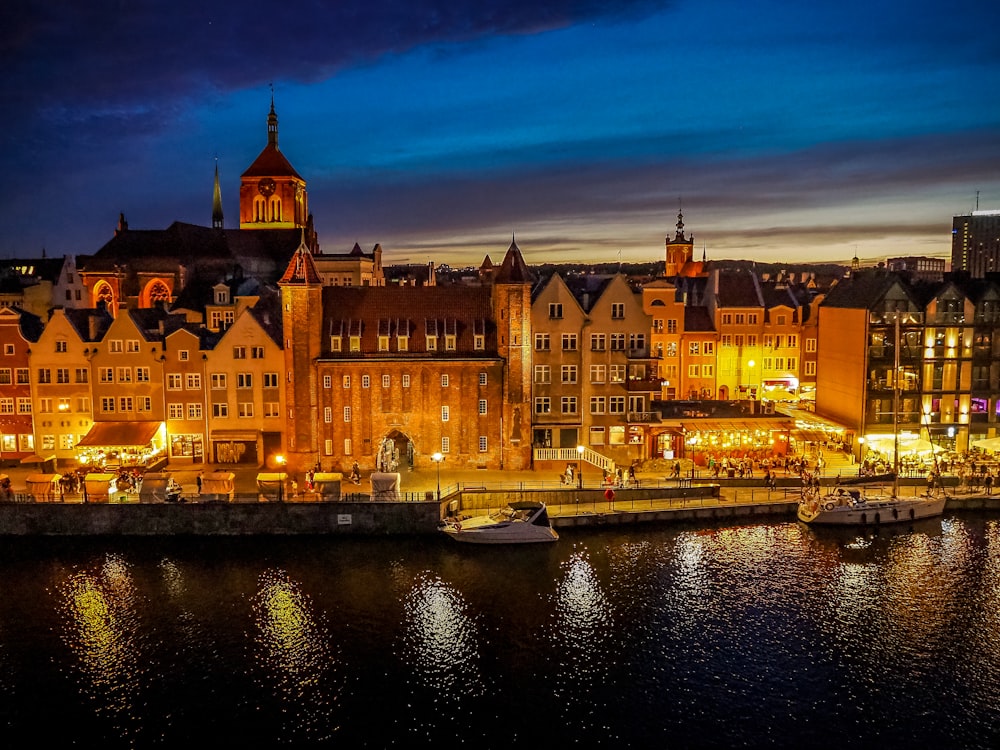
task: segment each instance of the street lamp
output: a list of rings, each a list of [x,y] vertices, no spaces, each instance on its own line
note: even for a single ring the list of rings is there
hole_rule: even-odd
[[[286,460],[284,456],[278,455],[275,459],[278,469],[278,501],[283,502],[283,492],[285,477],[283,470]]]
[[[577,451],[579,459],[578,464],[578,470],[579,488],[582,489],[583,487],[582,471],[583,459],[583,455],[585,450],[584,446],[578,444]]]
[[[435,452],[431,457],[431,460],[437,464],[437,498],[439,502],[441,498],[440,481],[440,465],[444,458],[443,454],[439,452]]]

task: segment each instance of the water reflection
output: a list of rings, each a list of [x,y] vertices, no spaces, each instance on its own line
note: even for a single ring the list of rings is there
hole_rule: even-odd
[[[422,688],[439,691],[441,701],[446,705],[454,699],[482,696],[484,689],[480,669],[481,654],[476,622],[461,594],[438,578],[422,573],[416,577],[404,599],[403,630],[401,638],[401,657],[414,668],[414,678]]]
[[[273,715],[282,717],[284,734],[278,733],[284,741],[328,739],[337,729],[334,710],[341,686],[337,673],[337,654],[327,630],[309,598],[297,582],[293,582],[284,571],[267,570],[260,577],[258,590],[251,602],[254,628],[253,641],[255,660],[260,670],[257,680],[265,690],[265,699],[278,703]]]
[[[593,706],[602,702],[597,696],[601,687],[611,682],[610,665],[614,664],[617,651],[613,609],[587,551],[576,551],[563,563],[554,598],[554,613],[548,638],[554,643],[555,669],[552,678],[552,687],[566,722],[575,723],[574,732],[585,733],[598,727],[600,719],[594,715]]]
[[[59,634],[72,655],[79,674],[80,689],[90,698],[97,713],[108,717],[122,734],[130,734],[136,731],[142,720],[143,691],[149,666],[140,644],[140,624],[136,608],[140,606],[129,566],[122,558],[110,554],[97,569],[73,573],[58,586],[59,610],[65,623]]]
[[[1000,733],[995,711],[1000,694],[1000,528],[991,518],[945,518],[938,526],[842,532],[786,523],[567,531],[558,544],[535,550],[473,550],[421,540],[242,540],[230,542],[94,542],[39,551],[39,543],[0,550],[0,656],[6,669],[0,719],[12,748],[14,735],[42,746],[108,745],[254,747],[340,745],[345,747],[522,746],[553,727],[562,745],[644,747],[809,747],[820,750],[865,746],[996,748]]]

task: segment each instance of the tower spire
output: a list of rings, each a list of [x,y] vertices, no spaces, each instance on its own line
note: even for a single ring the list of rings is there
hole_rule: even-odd
[[[212,226],[216,229],[224,229],[224,221],[220,186],[218,166],[218,158],[216,157],[214,181],[212,217]]]
[[[277,148],[278,146],[278,119],[275,110],[274,103],[273,82],[271,85],[271,101],[270,110],[267,121],[268,144]]]

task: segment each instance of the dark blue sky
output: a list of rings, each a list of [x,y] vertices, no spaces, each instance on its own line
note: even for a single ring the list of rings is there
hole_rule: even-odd
[[[948,254],[952,216],[976,208],[1000,208],[1000,3],[982,0],[793,2],[758,0],[450,2],[446,0],[228,3],[146,0],[14,0],[0,9],[3,127],[0,256],[91,254],[111,237],[120,211],[134,228],[164,228],[174,220],[210,224],[212,175],[218,157],[227,226],[236,227],[238,178],[264,145],[272,82],[283,151],[307,182],[322,249],[332,253],[382,243],[388,262],[479,263],[486,254],[498,260],[514,232],[528,262],[660,260],[681,201],[687,229],[710,258],[818,260],[878,259],[901,254]]]

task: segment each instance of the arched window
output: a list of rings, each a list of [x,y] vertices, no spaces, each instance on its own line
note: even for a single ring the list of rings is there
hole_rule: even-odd
[[[170,289],[164,281],[159,279],[154,279],[147,284],[143,294],[140,306],[146,308],[157,307],[162,308],[171,301],[171,294]]]
[[[272,197],[270,200],[270,221],[277,222],[281,222],[281,203],[280,199],[276,197]]]
[[[100,282],[95,286],[94,293],[95,307],[101,309],[113,312],[116,308],[114,293],[110,285],[105,282]]]

